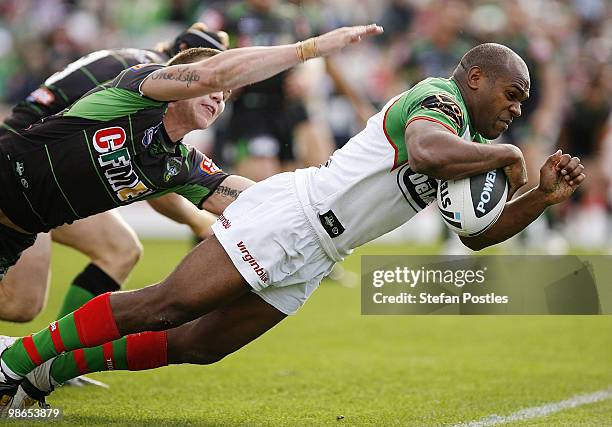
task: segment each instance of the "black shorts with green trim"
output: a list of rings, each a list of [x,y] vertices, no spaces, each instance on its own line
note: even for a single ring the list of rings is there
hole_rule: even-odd
[[[2,279],[10,267],[16,263],[24,250],[28,248],[34,244],[37,236],[36,234],[26,234],[18,232],[4,225],[0,224],[0,279]]]

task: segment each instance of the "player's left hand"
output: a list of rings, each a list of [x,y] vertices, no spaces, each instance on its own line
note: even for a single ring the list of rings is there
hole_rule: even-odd
[[[375,24],[368,25],[365,25],[339,28],[321,35],[317,37],[317,50],[318,56],[326,56],[336,52],[341,49],[351,44],[359,42],[366,38],[373,36],[378,35],[383,33],[383,28]]]
[[[544,193],[545,200],[548,205],[556,204],[567,200],[585,179],[584,167],[580,162],[579,158],[570,156],[569,154],[564,154],[560,150],[548,157],[540,171],[540,181],[538,189]]]

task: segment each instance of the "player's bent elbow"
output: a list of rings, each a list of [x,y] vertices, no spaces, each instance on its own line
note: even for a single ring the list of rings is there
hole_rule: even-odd
[[[429,162],[426,155],[426,150],[422,149],[418,144],[415,144],[410,147],[409,151],[408,162],[410,167],[414,172],[426,174],[428,170]]]
[[[440,155],[431,149],[431,144],[428,143],[426,138],[413,138],[408,145],[408,160],[410,168],[415,172],[435,178],[442,179],[447,178],[440,175],[440,171],[444,171],[444,165]]]
[[[418,173],[423,173],[422,171],[423,165],[419,158],[415,158],[417,157],[411,155],[409,158],[408,163],[411,170]]]

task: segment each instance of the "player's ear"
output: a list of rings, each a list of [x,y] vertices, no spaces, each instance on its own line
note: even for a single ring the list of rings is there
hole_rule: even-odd
[[[470,88],[475,90],[479,88],[482,84],[482,82],[485,76],[482,70],[479,66],[472,66],[467,73],[467,83]]]

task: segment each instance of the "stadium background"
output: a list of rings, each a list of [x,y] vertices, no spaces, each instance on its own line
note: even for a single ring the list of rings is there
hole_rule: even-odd
[[[82,424],[116,422],[198,424],[276,424],[303,425],[344,422],[358,424],[444,425],[499,414],[611,386],[611,321],[608,317],[360,317],[359,292],[350,276],[342,283],[327,281],[302,312],[234,356],[211,368],[175,367],[152,373],[96,375],[111,384],[112,390],[62,390],[50,401],[66,409],[68,420]],[[604,0],[443,1],[439,0],[341,0],[292,2],[273,1],[276,7],[295,6],[295,20],[316,34],[339,26],[375,22],[385,26],[385,35],[337,56],[344,75],[361,95],[377,106],[426,76],[447,76],[467,48],[484,40],[508,44],[527,59],[533,78],[532,97],[508,138],[524,149],[531,165],[539,166],[541,157],[559,146],[580,157],[589,169],[589,178],[579,195],[530,228],[530,232],[496,251],[562,253],[571,250],[607,253],[612,245],[609,160],[612,156],[612,2]],[[231,2],[141,0],[123,1],[0,0],[0,118],[51,74],[92,50],[117,47],[153,47],[159,41],[171,39],[194,21],[213,19],[210,9],[227,7]],[[121,211],[144,239],[145,255],[126,286],[137,287],[156,282],[173,268],[190,246],[187,229],[167,221],[140,203]],[[348,273],[359,273],[359,254],[437,253],[457,250],[456,241],[448,241],[435,211],[407,227],[351,256],[344,265]],[[339,145],[361,127],[347,100],[336,94],[320,63],[314,61],[301,76],[311,115],[329,125]],[[53,318],[66,285],[85,260],[68,249],[54,246],[53,279],[47,310],[29,326],[0,323],[2,333],[21,334],[38,329]],[[612,425],[612,404],[608,401],[535,421],[523,421],[512,425]],[[192,142],[213,153],[216,133],[209,131],[192,136]],[[178,239],[170,241],[151,240],[160,237]]]
[[[588,168],[589,179],[573,202],[558,208],[548,221],[540,221],[523,243],[536,249],[557,252],[567,250],[567,243],[606,251],[611,244],[609,168],[605,167],[611,157],[612,136],[610,112],[612,88],[612,3],[604,0],[546,0],[501,2],[456,0],[450,1],[428,0],[351,0],[329,1],[295,1],[295,25],[308,28],[313,34],[337,27],[373,21],[383,25],[386,34],[356,49],[346,50],[337,60],[344,75],[360,95],[377,106],[426,76],[447,76],[465,51],[479,41],[496,41],[508,44],[526,58],[532,73],[532,98],[524,105],[524,117],[516,121],[507,138],[524,148],[534,178],[541,158],[558,146],[580,157]],[[168,40],[199,19],[216,25],[217,18],[210,10],[225,10],[232,2],[138,0],[120,1],[2,0],[0,4],[0,117],[13,104],[26,96],[51,74],[86,53],[99,49],[117,47],[153,48],[159,41]],[[330,80],[315,63],[301,76],[311,114],[330,126],[339,145],[360,129],[361,124],[345,99],[336,95]],[[126,212],[126,217],[141,233],[168,236],[186,236],[188,231],[156,215],[140,215],[149,207],[139,204]],[[422,215],[421,221],[397,234],[399,241],[431,242],[441,239],[438,219]],[[211,153],[214,131],[199,134],[195,143]],[[286,7],[288,1],[258,0],[262,3],[276,3],[276,7]]]

